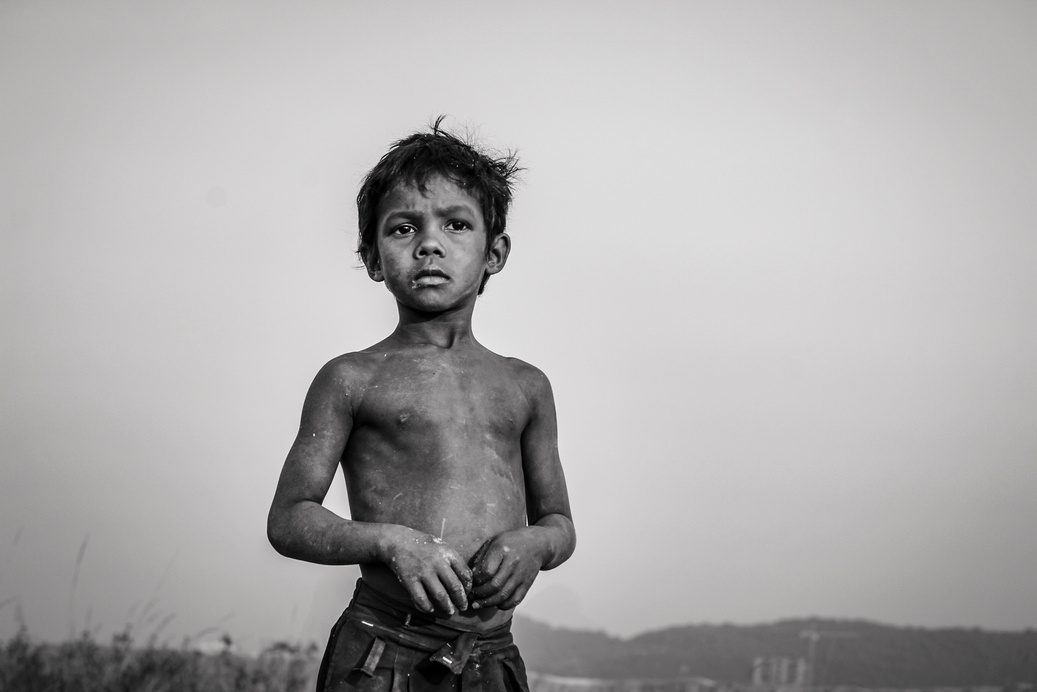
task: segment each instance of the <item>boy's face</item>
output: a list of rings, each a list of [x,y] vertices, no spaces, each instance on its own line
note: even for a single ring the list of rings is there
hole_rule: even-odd
[[[447,178],[435,174],[428,179],[424,192],[409,184],[398,185],[385,195],[378,207],[376,245],[378,254],[368,262],[368,272],[372,279],[384,282],[400,304],[425,312],[442,312],[475,302],[484,274],[495,274],[503,267],[510,249],[510,240],[506,234],[497,237],[489,249],[485,222],[478,200]]]

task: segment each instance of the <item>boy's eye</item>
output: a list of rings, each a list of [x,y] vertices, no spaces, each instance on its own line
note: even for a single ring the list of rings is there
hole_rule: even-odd
[[[395,235],[405,235],[410,234],[415,232],[415,227],[410,224],[402,224],[392,229],[392,233]]]
[[[467,222],[458,220],[454,220],[449,222],[446,227],[448,229],[446,230],[457,231],[469,230],[470,226]]]

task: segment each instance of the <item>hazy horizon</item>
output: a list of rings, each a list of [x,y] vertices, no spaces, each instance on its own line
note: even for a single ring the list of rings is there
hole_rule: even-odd
[[[571,561],[541,576],[517,612],[551,624],[628,634],[688,623],[765,623],[794,617],[857,618],[895,625],[1020,630],[1037,625],[1037,194],[1037,4],[1024,2],[744,2],[392,3],[137,3],[0,2],[0,638],[15,632],[21,616],[36,636],[60,639],[87,626],[106,636],[128,624],[174,642],[212,629],[250,647],[279,639],[322,639],[350,595],[358,570],[297,563],[276,555],[265,540],[265,514],[310,381],[323,362],[381,340],[396,324],[392,297],[356,267],[356,185],[391,142],[446,114],[448,128],[471,129],[490,148],[515,148],[525,169],[509,222],[513,254],[476,306],[474,333],[489,349],[534,363],[552,379],[578,544]],[[340,474],[325,504],[348,515]]]

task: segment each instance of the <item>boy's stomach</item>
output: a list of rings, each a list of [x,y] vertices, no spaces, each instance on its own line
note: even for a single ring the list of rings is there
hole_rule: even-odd
[[[505,532],[523,527],[526,523],[525,489],[520,455],[517,448],[506,454],[492,448],[449,450],[443,445],[429,445],[433,449],[424,457],[409,449],[382,456],[357,451],[343,465],[350,508],[350,518],[356,521],[401,525],[442,540],[467,564],[485,542]],[[372,587],[409,604],[412,599],[387,564],[373,563],[361,565],[362,575]],[[435,614],[458,623],[490,629],[507,621],[512,613],[491,608],[469,611],[449,617],[445,611]]]
[[[470,485],[457,494],[449,492],[431,493],[407,492],[401,497],[391,507],[384,504],[374,511],[352,512],[352,518],[361,521],[402,525],[439,539],[448,547],[454,550],[469,568],[475,568],[471,560],[484,543],[505,532],[523,527],[526,523],[524,499],[521,495],[509,497],[487,487],[481,488],[483,495],[472,491],[478,490]],[[361,574],[371,586],[385,594],[405,603],[412,603],[412,598],[389,566],[382,563],[360,564]],[[492,608],[472,609],[451,616],[445,611],[437,608],[435,615],[446,620],[469,627],[489,630],[506,622],[511,616],[511,612]]]

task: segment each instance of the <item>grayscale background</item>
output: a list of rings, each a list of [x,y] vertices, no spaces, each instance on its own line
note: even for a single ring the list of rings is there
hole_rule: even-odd
[[[515,251],[477,306],[475,333],[490,349],[535,363],[552,378],[579,545],[569,564],[541,576],[520,612],[550,623],[627,634],[683,623],[761,623],[785,617],[859,617],[892,624],[1018,629],[1037,626],[1037,9],[1033,2],[532,2],[522,3],[6,2],[0,12],[0,637],[24,622],[36,636],[60,639],[86,628],[105,636],[128,625],[172,642],[226,631],[246,649],[281,639],[321,639],[345,603],[358,571],[293,562],[275,554],[265,540],[265,514],[311,377],[327,359],[380,340],[396,323],[391,296],[356,267],[354,198],[360,178],[391,143],[446,113],[448,127],[473,129],[488,147],[517,148],[527,169],[509,223]],[[336,483],[327,504],[347,513],[344,489]]]

